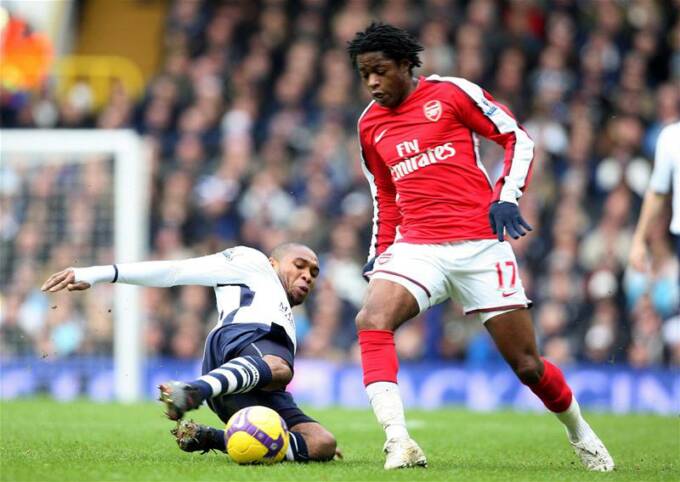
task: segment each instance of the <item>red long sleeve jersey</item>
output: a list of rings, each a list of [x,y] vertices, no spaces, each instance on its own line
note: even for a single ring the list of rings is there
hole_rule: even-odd
[[[422,244],[494,238],[488,219],[489,204],[496,199],[516,203],[529,179],[534,149],[533,142],[507,109],[479,86],[462,78],[433,76],[419,78],[417,88],[398,106],[391,110],[372,101],[359,118],[358,125],[364,172],[369,182],[374,202],[373,236],[368,259],[380,254],[396,240],[398,230],[400,241]],[[477,133],[505,147],[504,170],[494,187],[479,158]]]

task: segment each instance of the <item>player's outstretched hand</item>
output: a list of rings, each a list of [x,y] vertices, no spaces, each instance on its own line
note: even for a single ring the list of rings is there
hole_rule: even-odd
[[[510,202],[504,202],[500,201],[492,204],[489,213],[489,219],[493,233],[497,235],[499,241],[504,241],[504,231],[515,240],[522,236],[526,235],[527,231],[531,231],[532,227],[523,219],[519,211],[519,207],[515,204]]]
[[[41,288],[42,291],[57,292],[65,288],[70,291],[85,290],[92,286],[86,282],[76,282],[73,268],[68,268],[51,275],[43,284]]]

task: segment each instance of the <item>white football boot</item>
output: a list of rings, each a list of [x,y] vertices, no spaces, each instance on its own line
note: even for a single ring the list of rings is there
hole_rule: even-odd
[[[584,439],[577,442],[569,442],[585,467],[588,471],[607,472],[612,471],[615,467],[613,459],[600,439],[593,432],[592,435]]]
[[[427,467],[427,460],[425,454],[415,441],[410,438],[394,438],[386,441],[383,450],[386,455],[386,460],[383,468],[387,470],[402,468],[421,466],[422,467]]]

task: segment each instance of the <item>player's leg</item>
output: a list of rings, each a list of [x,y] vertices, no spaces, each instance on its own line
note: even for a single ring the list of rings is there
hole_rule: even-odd
[[[542,360],[538,353],[532,321],[528,309],[516,309],[498,314],[490,312],[491,317],[485,321],[485,326],[502,355],[521,382],[529,387],[543,402],[548,409],[554,412],[563,412],[568,408],[572,400],[572,393],[561,372],[558,368],[546,360]],[[574,431],[574,436],[578,435],[578,431],[581,427],[574,425],[570,429]]]
[[[336,442],[332,434],[313,419],[302,412],[295,402],[291,394],[283,390],[293,377],[294,356],[290,347],[279,337],[269,337],[260,339],[245,346],[236,355],[259,357],[267,361],[273,373],[272,381],[262,389],[236,394],[219,396],[210,400],[210,406],[225,423],[237,411],[248,406],[261,405],[273,409],[282,417],[289,429],[290,442],[286,460],[304,462],[309,460],[322,461],[331,460],[335,454]]]
[[[548,409],[564,424],[571,444],[583,463],[589,470],[600,471],[611,471],[614,467],[614,463],[606,448],[582,416],[577,402],[560,369],[549,361],[540,357],[537,349],[532,321],[528,309],[519,309],[498,314],[492,312],[485,315],[491,317],[485,321],[485,325],[502,355],[523,384],[527,385],[541,400]]]
[[[159,387],[161,392],[161,399],[166,405],[168,418],[178,420],[188,411],[198,408],[205,401],[223,395],[246,392],[257,389],[264,388],[274,389],[286,385],[292,377],[292,372],[284,360],[275,356],[240,356],[225,363],[195,380],[187,383],[178,381],[166,382]]]
[[[226,453],[226,446],[225,431],[220,429],[197,423],[192,420],[181,420],[171,431],[180,449],[186,452],[191,452],[200,451],[203,453],[213,450],[221,451]]]
[[[336,453],[337,443],[333,434],[315,420],[304,413],[298,406],[289,392],[282,390],[277,390],[272,392],[263,392],[262,403],[278,412],[289,428],[290,442],[286,460],[302,462],[311,461],[329,461],[333,459]]]
[[[422,465],[426,465],[425,455],[410,437],[406,427],[403,403],[397,382],[398,360],[394,342],[394,331],[403,323],[419,313],[418,303],[410,292],[399,284],[382,279],[371,279],[365,302],[356,319],[363,371],[363,379],[367,395],[377,420],[382,426],[386,435],[384,450],[386,455],[385,468],[390,469]]]
[[[338,454],[337,443],[334,437],[327,429],[317,422],[311,421],[307,422],[301,422],[289,428],[289,446],[286,456],[287,461],[305,462],[310,461],[330,461]],[[182,420],[171,432],[174,436],[180,449],[187,452],[201,451],[203,453],[213,450],[221,451],[226,453],[226,431],[197,423],[193,421]]]
[[[443,287],[443,276],[421,252],[421,248],[403,243],[390,247],[376,262],[374,270],[369,275],[371,279],[363,306],[356,318],[356,324],[361,352],[364,385],[370,402],[377,419],[385,431],[386,439],[384,450],[386,454],[385,468],[390,469],[417,466],[425,466],[427,462],[424,453],[410,437],[406,428],[403,404],[397,383],[398,361],[394,341],[394,331],[402,324],[430,306],[442,294],[433,292],[439,284]]]
[[[306,444],[308,460],[319,461],[329,461],[333,459],[338,452],[336,439],[327,429],[317,422],[301,422],[289,428],[290,433],[299,434]],[[287,455],[287,460],[296,460],[296,451],[298,458],[300,453],[299,446],[294,449],[290,449],[290,459]],[[299,443],[299,438],[291,439],[291,444],[295,443]]]
[[[311,461],[331,461],[337,453],[337,443],[334,437],[327,429],[317,422],[305,417],[305,421],[297,422],[289,428],[289,447],[285,460],[302,462]],[[216,428],[197,423],[193,421],[182,420],[171,432],[181,450],[188,452],[200,451],[204,453],[214,449],[226,453],[226,431]],[[262,404],[261,400],[255,403]]]
[[[302,412],[295,402],[291,394],[281,389],[270,391],[258,390],[245,393],[218,397],[211,399],[210,406],[223,422],[227,423],[230,417],[239,410],[248,407],[260,405],[273,409],[282,417],[289,429],[289,447],[285,460],[298,462],[317,461],[327,461],[332,459],[336,453],[337,445],[334,436],[326,429],[316,421]],[[190,452],[199,450],[204,451],[213,449],[226,452],[226,444],[225,431],[183,420],[173,432],[181,449]]]
[[[206,343],[202,376],[192,382],[171,381],[160,385],[160,400],[166,404],[166,415],[173,420],[178,420],[188,411],[198,408],[203,402],[219,396],[246,392],[258,389],[274,389],[285,387],[292,378],[292,353],[289,347],[276,343],[280,348],[274,353],[265,353],[253,347],[248,352],[244,349],[258,342],[243,344],[234,341],[240,333],[230,333],[238,331],[225,328],[210,335]]]
[[[585,465],[593,470],[611,470],[613,463],[606,450],[583,419],[576,401],[559,368],[539,356],[533,327],[528,309],[531,303],[526,297],[518,271],[515,256],[509,243],[492,240],[482,240],[451,244],[450,269],[457,293],[466,313],[477,313],[491,335],[500,352],[523,384],[528,386],[565,425],[572,443]],[[581,443],[586,443],[587,449],[579,449]]]
[[[284,389],[293,377],[294,358],[291,349],[279,339],[264,338],[245,347],[240,354],[250,355],[254,356],[258,354],[266,359],[276,359],[277,365],[271,365],[278,373],[269,385],[260,390],[238,396],[236,400],[226,400],[230,404],[264,405],[276,411],[282,417],[289,429],[290,442],[286,460],[292,461],[305,462],[310,460],[319,461],[331,460],[335,454],[336,442],[332,434],[312,418],[303,413],[295,402],[291,394]],[[236,397],[223,397],[227,399]]]

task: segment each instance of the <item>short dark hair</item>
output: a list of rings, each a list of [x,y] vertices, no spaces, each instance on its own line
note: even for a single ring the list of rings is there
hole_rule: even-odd
[[[388,24],[373,22],[362,32],[357,32],[353,40],[349,41],[347,45],[347,51],[355,67],[357,56],[364,53],[380,51],[388,58],[398,62],[405,59],[409,62],[410,68],[419,67],[422,63],[419,57],[418,53],[424,50],[423,46],[407,31]]]
[[[316,253],[309,247],[303,244],[294,242],[286,242],[275,247],[271,252],[270,257],[279,261],[292,249],[297,248],[303,248],[308,250],[312,252],[316,257]]]

